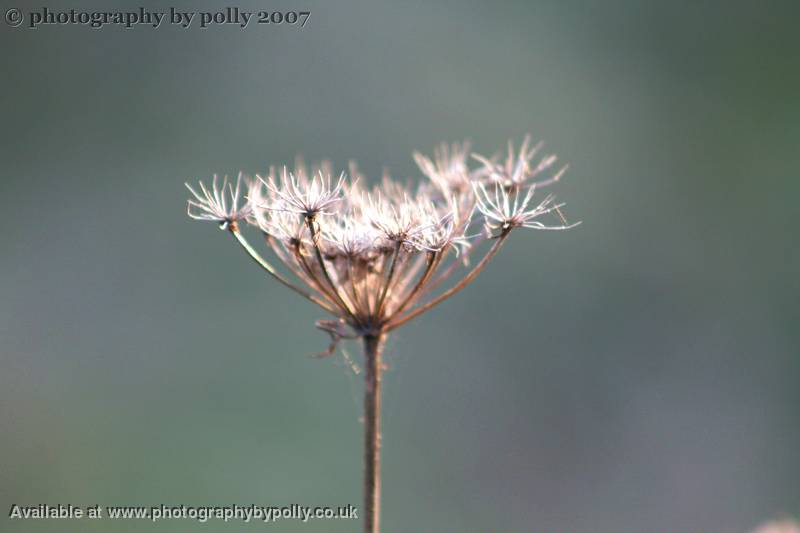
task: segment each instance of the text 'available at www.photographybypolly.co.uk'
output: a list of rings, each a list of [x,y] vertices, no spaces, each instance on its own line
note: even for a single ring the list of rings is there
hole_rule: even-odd
[[[304,522],[321,519],[358,519],[358,509],[352,505],[336,506],[308,506],[296,504],[282,506],[246,505],[200,506],[175,505],[131,506],[105,506],[97,505],[81,506],[69,504],[43,504],[26,506],[13,504],[8,513],[8,518],[14,520],[37,520],[46,519],[78,520],[85,519],[147,520],[152,522],[177,519],[187,519],[205,522],[211,520],[273,523],[280,521],[292,520]]]

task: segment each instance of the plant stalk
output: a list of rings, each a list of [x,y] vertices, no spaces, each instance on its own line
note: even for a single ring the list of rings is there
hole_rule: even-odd
[[[364,492],[364,533],[379,533],[380,525],[380,504],[381,484],[380,467],[381,433],[380,425],[381,419],[381,387],[383,366],[382,361],[382,354],[385,338],[384,334],[364,337],[365,367],[364,415],[365,441],[364,459],[365,463]]]

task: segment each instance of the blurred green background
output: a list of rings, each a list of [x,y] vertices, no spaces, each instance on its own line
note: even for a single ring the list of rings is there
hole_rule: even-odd
[[[555,191],[581,226],[572,232],[520,232],[469,290],[390,337],[384,427],[384,532],[745,532],[767,517],[800,514],[800,325],[799,286],[800,51],[797,2],[487,1],[242,2],[227,4],[245,9],[310,9],[308,27],[90,29],[78,26],[0,29],[2,88],[0,213],[0,506],[6,514],[11,504],[152,505],[288,504],[361,506],[361,383],[342,358],[312,360],[328,339],[312,327],[320,312],[262,275],[222,231],[186,218],[184,182],[216,173],[259,172],[301,153],[309,159],[330,157],[339,167],[352,157],[374,176],[386,165],[398,178],[417,174],[410,152],[469,137],[477,151],[490,153],[530,131],[572,167]],[[85,532],[244,530],[266,526],[185,521],[12,521],[2,518],[0,531]],[[361,528],[353,521],[267,525],[273,531],[344,532]],[[50,8],[125,9],[125,2],[75,2]],[[198,11],[224,6],[198,2],[174,7]],[[358,362],[359,346],[350,344],[345,351]],[[19,0],[2,6],[33,10]]]

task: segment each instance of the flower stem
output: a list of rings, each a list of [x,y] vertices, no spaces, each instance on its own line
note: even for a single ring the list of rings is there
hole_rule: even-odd
[[[500,249],[508,235],[510,230],[505,230],[499,235],[491,248],[476,266],[463,278],[455,285],[438,296],[414,309],[410,311],[406,314],[396,319],[392,319],[386,326],[384,331],[390,331],[404,324],[419,315],[429,310],[460,291],[473,281]]]
[[[379,533],[380,513],[380,496],[381,490],[380,467],[381,433],[380,429],[381,409],[382,355],[385,338],[383,334],[364,336],[364,350],[366,363],[364,405],[365,443],[364,457],[365,465],[364,490],[364,533]]]
[[[323,308],[331,313],[335,313],[335,309],[312,294],[293,284],[279,273],[265,260],[258,254],[235,227],[232,225],[229,231],[248,254],[257,264],[275,279],[282,284]]]
[[[355,320],[355,313],[341,295],[328,270],[321,250],[319,244],[319,235],[314,226],[314,217],[307,216],[305,220],[310,234],[311,240],[318,263],[324,277],[328,284],[332,294],[341,306],[343,310],[345,310],[349,316]]]

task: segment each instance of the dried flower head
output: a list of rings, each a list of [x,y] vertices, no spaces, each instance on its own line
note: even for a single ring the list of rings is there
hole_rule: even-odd
[[[258,207],[280,211],[286,211],[302,215],[306,217],[313,217],[320,214],[327,215],[335,213],[332,208],[340,199],[340,195],[345,179],[345,173],[340,174],[337,182],[333,186],[330,174],[324,174],[322,170],[309,179],[302,170],[295,174],[287,171],[285,167],[279,185],[272,176],[264,183],[273,195],[275,202],[270,205],[262,205]]]
[[[509,234],[517,228],[566,229],[575,226],[567,224],[553,195],[547,195],[540,203],[532,203],[535,190],[560,179],[563,169],[551,178],[536,182],[555,160],[554,155],[532,164],[540,145],[531,148],[527,137],[516,155],[511,144],[504,166],[477,154],[482,166],[470,170],[467,156],[469,144],[440,145],[431,158],[415,152],[414,158],[428,180],[412,188],[386,177],[369,189],[354,163],[350,165],[351,181],[342,172],[335,180],[329,163],[323,163],[310,174],[300,161],[291,171],[284,166],[279,179],[273,169],[266,178],[258,177],[248,182],[246,203],[240,200],[241,175],[233,186],[226,178],[219,188],[215,177],[210,192],[201,182],[199,194],[189,186],[193,196],[189,201],[189,215],[195,219],[216,221],[231,232],[251,257],[271,276],[332,314],[335,321],[323,320],[318,325],[334,339],[382,335],[436,306],[468,285],[498,251]],[[244,221],[258,230],[284,269],[278,270],[248,243],[239,222]],[[466,271],[466,260],[483,240],[494,240],[474,267]],[[475,236],[467,235],[476,217],[481,219],[486,232]]]
[[[534,160],[543,146],[541,142],[531,147],[531,136],[525,136],[519,151],[516,155],[511,140],[508,144],[507,154],[504,164],[495,163],[496,157],[489,159],[477,154],[473,154],[474,158],[484,164],[484,171],[490,181],[500,185],[506,189],[521,188],[527,185],[534,185],[541,187],[549,185],[559,181],[569,166],[563,166],[549,177],[540,180],[543,174],[551,168],[557,161],[557,157],[553,154],[547,155],[534,164]]]
[[[432,160],[419,152],[414,152],[413,156],[422,173],[437,187],[446,195],[460,192],[471,185],[470,176],[470,171],[467,164],[467,160],[470,147],[468,141],[462,144],[455,143],[451,145],[444,143],[440,144],[434,151],[434,156]]]
[[[235,226],[236,222],[252,215],[251,206],[247,203],[239,206],[242,177],[241,172],[237,177],[235,186],[228,181],[228,176],[223,177],[222,187],[218,187],[218,177],[214,174],[211,190],[207,189],[202,182],[199,182],[200,194],[187,183],[185,184],[195,199],[188,199],[187,214],[195,220],[203,220],[219,222],[222,229],[226,229],[230,226]],[[200,212],[193,212],[193,208]]]
[[[503,187],[499,183],[495,183],[493,195],[489,193],[483,183],[474,184],[477,205],[477,209],[486,217],[485,227],[488,235],[496,231],[504,232],[517,227],[522,227],[535,229],[556,230],[570,229],[581,223],[554,225],[547,225],[536,219],[551,213],[557,213],[563,223],[565,220],[559,209],[566,204],[556,204],[554,195],[547,195],[542,202],[529,209],[536,187],[535,185],[530,186],[526,194],[522,197],[522,191],[518,189],[509,190]]]

